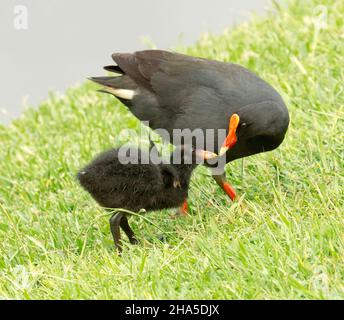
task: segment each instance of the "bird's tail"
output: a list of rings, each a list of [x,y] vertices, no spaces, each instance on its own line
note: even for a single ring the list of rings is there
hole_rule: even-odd
[[[92,77],[88,79],[99,84],[104,87],[98,91],[111,94],[122,100],[132,100],[135,95],[137,90],[137,86],[134,81],[124,74],[122,70],[117,66],[113,65],[109,66],[104,67],[105,70],[119,74],[122,76],[114,76]]]

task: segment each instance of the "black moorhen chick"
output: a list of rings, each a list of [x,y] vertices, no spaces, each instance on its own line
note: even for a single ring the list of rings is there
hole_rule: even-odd
[[[203,148],[226,157],[226,163],[241,158],[277,148],[283,140],[289,124],[289,116],[288,111],[281,97],[274,88],[252,72],[239,65],[193,57],[177,53],[158,50],[147,50],[131,53],[113,53],[112,58],[118,64],[104,67],[104,69],[119,75],[115,77],[95,77],[90,79],[104,86],[102,91],[112,94],[125,104],[136,117],[142,121],[149,121],[149,126],[153,129],[166,129],[172,137],[172,129],[215,129],[213,149]],[[233,200],[235,196],[235,191],[225,180],[225,175],[217,173],[213,170],[212,174],[216,181]],[[218,147],[217,129],[227,129],[230,119],[231,125],[222,148]]]
[[[84,189],[89,192],[94,199],[102,206],[109,209],[117,209],[121,208],[136,212],[142,209],[149,211],[177,207],[181,207],[183,211],[187,210],[185,201],[187,197],[190,178],[193,170],[196,166],[194,159],[186,160],[187,157],[204,156],[204,152],[200,151],[193,151],[189,154],[178,149],[172,153],[171,158],[176,158],[179,152],[181,161],[172,161],[168,164],[163,163],[155,164],[148,155],[141,150],[121,152],[120,148],[107,151],[98,156],[88,165],[78,173],[77,178]],[[132,244],[137,243],[133,232],[130,227],[125,213],[118,210],[110,219],[110,226],[116,248],[121,252],[120,237],[120,226],[124,231]],[[149,160],[144,163],[142,159]]]

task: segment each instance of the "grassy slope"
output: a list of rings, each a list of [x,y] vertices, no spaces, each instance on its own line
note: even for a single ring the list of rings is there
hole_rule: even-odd
[[[288,10],[240,26],[219,36],[204,35],[194,47],[179,50],[195,55],[240,63],[255,71],[282,92],[291,114],[291,125],[285,141],[278,150],[247,159],[235,162],[227,166],[230,179],[241,195],[239,203],[231,204],[213,182],[205,168],[199,168],[194,176],[190,199],[192,214],[187,219],[170,220],[168,211],[147,215],[161,230],[138,218],[132,218],[131,223],[142,240],[141,246],[128,246],[121,258],[114,253],[108,225],[108,217],[102,216],[103,212],[74,181],[75,172],[100,151],[125,140],[118,132],[127,127],[137,129],[139,123],[113,98],[97,94],[90,84],[70,89],[63,98],[52,97],[37,110],[30,110],[7,127],[0,127],[1,158],[0,167],[0,298],[310,298],[344,298],[343,205],[343,73],[344,1],[309,1],[292,1]],[[327,8],[327,26],[321,30],[321,10],[314,7],[323,2]],[[164,244],[153,241],[162,230],[168,234],[168,243]]]

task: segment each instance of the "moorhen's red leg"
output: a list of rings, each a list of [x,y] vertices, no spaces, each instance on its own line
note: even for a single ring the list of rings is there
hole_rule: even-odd
[[[212,159],[218,156],[221,156],[226,153],[229,149],[233,147],[237,141],[236,131],[238,127],[240,119],[239,115],[235,113],[231,117],[229,123],[229,127],[228,134],[220,150],[219,155],[209,151],[203,150],[196,150],[196,155],[204,159],[205,160]],[[218,184],[225,192],[231,199],[233,202],[236,196],[236,193],[233,187],[226,181],[225,174],[220,175],[213,175],[214,179]],[[187,199],[185,199],[183,205],[178,210],[178,215],[187,215],[188,206],[187,203]]]
[[[219,156],[223,155],[236,144],[237,140],[236,131],[238,127],[240,119],[238,115],[234,113],[231,117],[229,123],[229,127],[228,134],[220,150]],[[219,175],[213,175],[213,177],[217,183],[224,191],[230,198],[233,202],[235,200],[236,194],[236,193],[233,187],[227,182],[226,181],[226,176],[224,172],[223,174]]]
[[[233,202],[234,201],[236,197],[236,193],[234,188],[227,182],[226,181],[226,176],[224,172],[223,174],[219,175],[213,175],[213,177],[217,183],[224,191],[230,198]]]
[[[188,214],[188,206],[187,199],[185,199],[182,205],[178,208],[175,216],[178,217],[183,216],[187,216]]]
[[[181,207],[180,206],[180,211],[182,215],[187,215],[188,213],[188,206],[187,199],[185,199]]]

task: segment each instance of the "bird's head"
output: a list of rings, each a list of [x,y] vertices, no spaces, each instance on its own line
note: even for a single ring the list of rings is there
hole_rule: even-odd
[[[259,104],[245,107],[230,117],[229,131],[220,151],[219,156],[226,155],[227,162],[262,152],[273,150],[279,146],[283,140],[289,124],[289,115],[287,110],[284,105],[280,105],[270,101]]]

